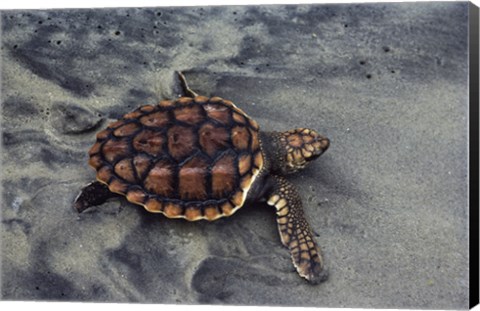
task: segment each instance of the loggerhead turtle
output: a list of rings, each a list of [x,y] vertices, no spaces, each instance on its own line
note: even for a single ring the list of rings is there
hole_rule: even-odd
[[[296,189],[284,176],[298,171],[317,158],[329,147],[329,140],[311,129],[299,128],[283,132],[261,132],[257,123],[230,101],[217,97],[208,98],[199,95],[190,89],[183,74],[178,72],[185,96],[174,100],[163,100],[157,105],[146,105],[126,114],[96,135],[96,141],[89,151],[89,163],[96,171],[96,181],[86,186],[75,200],[74,206],[79,213],[90,207],[102,204],[108,199],[120,195],[125,196],[128,201],[142,206],[149,212],[162,214],[169,218],[181,218],[191,221],[205,219],[211,221],[234,214],[241,207],[254,201],[265,201],[276,209],[278,228],[282,244],[289,249],[293,263],[299,275],[314,284],[324,281],[327,277],[320,251],[305,217],[300,196]]]

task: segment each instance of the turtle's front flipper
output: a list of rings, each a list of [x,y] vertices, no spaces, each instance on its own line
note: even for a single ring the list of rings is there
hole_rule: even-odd
[[[328,274],[324,267],[323,262],[319,248],[314,239],[312,231],[304,216],[301,199],[298,193],[293,185],[283,177],[271,175],[273,186],[267,197],[268,204],[276,208],[278,228],[282,243],[290,250],[293,263],[299,274],[313,284],[317,284],[327,279]]]
[[[111,192],[105,184],[97,181],[96,181],[89,184],[82,189],[80,193],[76,198],[74,204],[74,208],[80,213],[92,206],[101,205],[109,199],[119,195]]]

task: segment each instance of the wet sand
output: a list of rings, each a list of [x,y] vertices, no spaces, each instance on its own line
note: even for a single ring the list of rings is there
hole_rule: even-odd
[[[468,94],[467,3],[407,3],[403,4],[319,5],[21,11],[2,11],[1,85],[2,89],[2,156],[1,295],[4,300],[53,300],[162,303],[307,306],[330,307],[459,309],[468,307],[468,234],[467,147]],[[130,110],[178,94],[174,79],[174,70],[183,70],[193,89],[202,94],[230,99],[256,119],[263,130],[281,130],[310,126],[331,139],[331,148],[307,170],[288,177],[298,186],[308,218],[322,248],[330,275],[327,282],[312,287],[295,273],[287,250],[281,247],[273,209],[261,204],[244,207],[232,217],[212,222],[191,223],[151,214],[123,200],[115,200],[79,215],[70,207],[80,188],[94,178],[94,171],[87,166],[87,152],[98,130]]]

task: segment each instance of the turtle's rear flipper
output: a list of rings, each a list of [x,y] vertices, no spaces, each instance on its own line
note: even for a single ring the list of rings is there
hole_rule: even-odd
[[[80,213],[92,206],[100,205],[107,201],[108,199],[113,198],[120,195],[114,193],[109,190],[107,186],[100,182],[96,181],[89,184],[82,189],[80,193],[76,198],[74,202],[74,208]]]
[[[273,189],[271,190],[267,200],[268,204],[276,208],[278,228],[282,243],[289,249],[293,263],[299,275],[303,277],[313,284],[317,284],[324,281],[328,278],[328,273],[324,266],[319,247],[315,240],[311,229],[305,218],[300,197],[293,185],[284,178],[280,176],[272,175],[273,179]]]
[[[187,81],[183,73],[179,71],[177,71],[178,77],[179,78],[182,89],[183,95],[186,96],[194,98],[198,96],[198,94],[191,89],[190,88],[188,85]]]

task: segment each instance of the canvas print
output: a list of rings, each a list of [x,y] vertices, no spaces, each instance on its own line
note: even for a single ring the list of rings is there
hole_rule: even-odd
[[[212,304],[329,307],[467,309],[471,290],[469,243],[469,32],[472,5],[467,2],[433,2],[421,3],[329,4],[163,7],[90,9],[1,10],[1,113],[2,119],[1,300],[24,300],[180,304]]]

